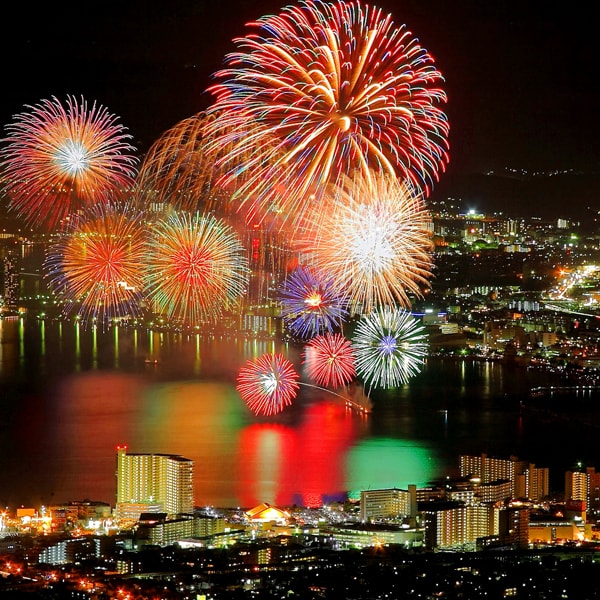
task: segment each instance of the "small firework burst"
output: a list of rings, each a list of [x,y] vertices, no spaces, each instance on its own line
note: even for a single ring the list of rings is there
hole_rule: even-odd
[[[407,311],[388,307],[383,307],[362,318],[357,324],[353,339],[353,346],[356,357],[356,372],[371,387],[390,388],[406,383],[410,378],[419,373],[424,364],[428,348],[426,332],[421,323]]]
[[[351,342],[340,333],[327,333],[315,337],[307,344],[304,350],[304,362],[306,367],[307,375],[319,385],[337,389],[351,382],[356,376],[354,351]]]
[[[298,380],[299,376],[290,361],[280,354],[265,354],[253,361],[249,361],[239,370],[237,389],[251,411],[258,415],[275,415],[291,404],[296,395],[299,388]]]
[[[303,338],[308,338],[324,332],[332,332],[339,327],[347,316],[346,300],[334,286],[331,278],[327,276],[321,271],[302,265],[296,268],[286,279],[280,289],[280,298],[282,305],[282,317],[287,327],[293,335]]]

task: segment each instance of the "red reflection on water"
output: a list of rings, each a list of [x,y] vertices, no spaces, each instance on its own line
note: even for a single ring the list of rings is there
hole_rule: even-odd
[[[320,506],[329,501],[343,498],[345,493],[345,461],[347,450],[355,443],[356,433],[353,416],[342,405],[328,402],[321,402],[307,407],[299,427],[295,429],[277,424],[257,424],[244,428],[240,436],[238,450],[238,496],[246,507],[255,506],[263,502],[273,502],[282,506],[299,505],[311,507]]]
[[[273,502],[279,505],[292,505],[291,499],[282,488],[281,483],[288,465],[292,460],[298,444],[296,431],[289,427],[276,424],[262,423],[248,426],[243,429],[240,435],[237,456],[238,463],[237,484],[237,495],[243,507],[249,508],[264,502]]]
[[[299,432],[303,447],[302,453],[296,455],[303,458],[299,466],[303,483],[301,506],[320,506],[327,501],[340,498],[346,489],[345,480],[345,459],[348,448],[353,445],[356,438],[354,419],[344,406],[329,402],[324,402],[310,406],[307,410]]]

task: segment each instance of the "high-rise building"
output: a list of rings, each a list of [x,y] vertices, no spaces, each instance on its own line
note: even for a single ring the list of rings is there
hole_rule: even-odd
[[[575,500],[587,502],[588,498],[588,484],[589,474],[582,470],[575,471],[565,471],[565,500]]]
[[[520,549],[524,549],[528,548],[529,538],[530,507],[525,506],[515,507],[508,506],[501,509],[499,513],[499,540],[502,545],[511,545]]]
[[[491,504],[468,505],[454,502],[440,503],[432,502],[425,506],[422,505],[427,547],[439,549],[465,547],[470,546],[474,549],[478,539],[498,535],[499,531],[499,509]]]
[[[546,467],[536,467],[535,464],[529,464],[525,472],[525,492],[524,496],[530,500],[537,501],[544,499],[549,495],[549,469]]]
[[[9,311],[14,311],[17,309],[19,296],[18,267],[19,258],[16,249],[10,248],[3,253],[3,279],[4,283],[3,290],[3,296],[5,309]]]
[[[193,461],[177,455],[157,454],[127,454],[127,446],[118,446],[117,451],[117,472],[116,517],[121,518],[139,518],[140,512],[163,512],[170,515],[192,514],[194,507],[193,480]]]
[[[480,502],[486,503],[496,503],[505,500],[511,496],[511,484],[510,480],[501,479],[487,483],[482,483],[476,486],[476,495]]]
[[[361,491],[360,506],[360,517],[362,522],[372,521],[378,519],[396,519],[416,516],[416,485],[409,485],[409,490],[404,490],[393,488]]]
[[[587,467],[586,472],[588,476],[588,493],[587,504],[588,516],[596,519],[600,513],[600,472],[596,472],[595,467]]]
[[[493,489],[494,496],[484,496],[485,485],[505,481],[510,482],[509,498],[525,498],[535,501],[545,498],[549,492],[549,471],[547,467],[536,467],[535,464],[520,460],[512,455],[509,459],[491,458],[484,453],[479,456],[460,455],[459,460],[460,476],[477,479],[479,484],[479,493],[481,501],[495,501],[501,498],[497,494],[502,490],[497,486]]]

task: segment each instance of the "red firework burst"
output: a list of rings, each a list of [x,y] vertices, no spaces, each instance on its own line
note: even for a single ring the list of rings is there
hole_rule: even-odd
[[[280,354],[265,354],[253,361],[249,361],[239,370],[237,390],[250,409],[256,414],[273,415],[278,413],[291,404],[296,395],[299,388],[298,380],[299,376],[290,361]]]
[[[356,375],[354,352],[350,341],[341,334],[337,333],[329,333],[314,337],[307,345],[304,351],[304,360],[308,376],[320,385],[337,389],[352,381]]]

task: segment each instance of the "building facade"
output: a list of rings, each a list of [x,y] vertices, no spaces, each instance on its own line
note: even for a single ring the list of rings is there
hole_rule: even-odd
[[[155,454],[128,454],[126,446],[118,446],[117,451],[117,483],[116,514],[117,518],[139,518],[140,512],[163,512],[170,516],[192,513],[194,508],[193,477],[193,461],[177,455]]]
[[[549,471],[547,467],[542,468],[512,456],[507,459],[489,457],[484,453],[478,456],[460,455],[459,460],[460,477],[469,477],[478,482],[481,488],[488,484],[505,481],[510,483],[509,493],[505,498],[526,498],[537,502],[549,494]],[[502,499],[497,497],[498,489],[495,497],[484,498],[488,500],[495,500]]]
[[[360,521],[367,522],[380,519],[402,519],[416,516],[417,508],[416,485],[409,485],[408,490],[404,490],[395,488],[371,490],[361,491],[360,504]]]
[[[429,506],[425,507],[423,511],[425,528],[426,544],[429,548],[446,549],[475,549],[476,544],[479,539],[499,535],[499,508],[486,504],[470,505],[449,502],[447,503],[433,503]]]

